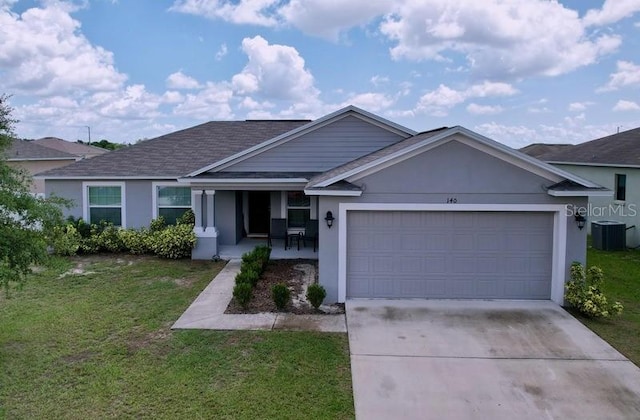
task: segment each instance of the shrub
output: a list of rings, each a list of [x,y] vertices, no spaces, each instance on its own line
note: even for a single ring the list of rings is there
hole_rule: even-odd
[[[159,216],[158,218],[152,220],[150,224],[149,228],[151,232],[159,232],[165,229],[167,226],[166,222],[163,216]]]
[[[604,294],[600,289],[604,279],[604,275],[602,271],[599,267],[593,266],[586,271],[582,264],[574,262],[571,267],[571,279],[565,286],[565,300],[572,306],[585,316],[594,318],[599,317],[607,317],[611,315],[618,315],[622,313],[623,307],[619,302],[610,303]]]
[[[277,309],[282,311],[286,307],[290,299],[290,291],[286,284],[282,283],[278,283],[272,287],[272,297]]]
[[[241,270],[236,276],[235,280],[236,284],[243,283],[248,283],[251,287],[255,287],[259,279],[259,273],[252,269],[247,270]]]
[[[50,244],[53,249],[53,252],[57,255],[69,256],[74,255],[79,251],[82,238],[80,234],[71,222],[70,223],[64,226],[54,226],[50,243]]]
[[[269,261],[271,252],[271,248],[265,245],[259,245],[261,246],[256,246],[253,251],[256,256],[257,260],[259,260],[260,261],[262,266],[263,271],[266,267]]]
[[[149,230],[144,228],[139,230],[131,229],[123,229],[119,230],[119,237],[125,249],[129,251],[131,254],[138,255],[152,252],[149,246],[150,242],[149,237]]]
[[[248,283],[236,283],[236,284],[233,290],[233,296],[237,303],[244,308],[246,308],[252,297],[252,286]]]
[[[126,249],[120,237],[119,228],[112,225],[113,224],[109,224],[104,227],[97,237],[97,241],[98,247],[100,251],[113,252],[120,252]]]
[[[186,258],[191,256],[191,252],[195,245],[196,241],[196,237],[191,226],[187,225],[166,226],[163,230],[154,232],[150,236],[150,247],[155,254],[162,258],[175,259]]]
[[[241,271],[252,271],[256,272],[258,276],[263,273],[263,267],[261,263],[262,262],[255,260],[257,261],[243,261],[241,264]]]
[[[306,293],[306,298],[315,309],[318,309],[326,297],[326,291],[324,287],[319,284],[315,283],[309,286]]]
[[[194,212],[190,209],[189,209],[185,211],[185,213],[176,220],[176,224],[179,225],[190,225],[192,228],[195,224],[195,216]]]

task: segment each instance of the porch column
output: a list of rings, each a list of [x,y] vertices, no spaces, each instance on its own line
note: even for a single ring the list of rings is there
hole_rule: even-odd
[[[195,224],[194,229],[197,239],[195,248],[192,251],[192,259],[205,260],[209,260],[214,256],[218,254],[218,232],[215,225],[215,190],[207,190],[203,188],[198,189],[194,188],[192,191],[192,206],[195,216]]]

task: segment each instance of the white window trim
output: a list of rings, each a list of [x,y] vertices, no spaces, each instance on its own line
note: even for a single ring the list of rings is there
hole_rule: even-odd
[[[105,181],[99,182],[97,181],[93,182],[82,182],[83,218],[83,219],[89,223],[97,223],[90,220],[89,213],[89,196],[88,191],[89,187],[120,187],[121,191],[121,203],[120,207],[121,213],[121,228],[127,228],[126,219],[126,187],[125,182],[113,182]]]
[[[175,182],[152,182],[152,219],[157,219],[159,214],[158,197],[158,187],[177,187],[190,188],[183,183]],[[166,206],[162,207],[169,208],[178,208],[193,209],[194,197],[193,190],[191,196],[191,205],[187,206],[172,206],[170,207]]]
[[[314,218],[314,197],[309,197],[309,206],[289,206],[288,201],[288,192],[301,192],[304,196],[304,191],[292,190],[294,191],[285,191],[283,205],[284,209],[283,211],[283,215],[287,222],[287,229],[291,231],[304,231],[304,227],[289,227],[288,210],[292,209],[295,210],[309,210],[310,214],[309,218],[312,219]]]
[[[479,212],[487,211],[496,212],[549,212],[554,214],[553,235],[552,266],[551,300],[561,305],[564,303],[564,289],[566,273],[567,218],[565,205],[489,204],[424,204],[402,203],[339,203],[337,222],[338,228],[338,302],[345,303],[346,297],[347,263],[347,211],[354,211],[456,211]]]

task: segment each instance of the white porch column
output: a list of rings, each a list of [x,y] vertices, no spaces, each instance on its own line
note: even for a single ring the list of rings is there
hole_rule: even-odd
[[[218,231],[216,227],[215,212],[215,190],[197,189],[192,189],[192,208],[196,217],[194,229],[197,239],[196,245],[192,252],[192,259],[209,260],[214,256],[218,254]]]

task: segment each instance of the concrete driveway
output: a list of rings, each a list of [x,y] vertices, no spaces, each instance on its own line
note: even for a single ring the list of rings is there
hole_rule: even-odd
[[[350,300],[346,305],[356,416],[362,419],[640,419],[640,369],[558,306],[552,302],[392,300]]]

